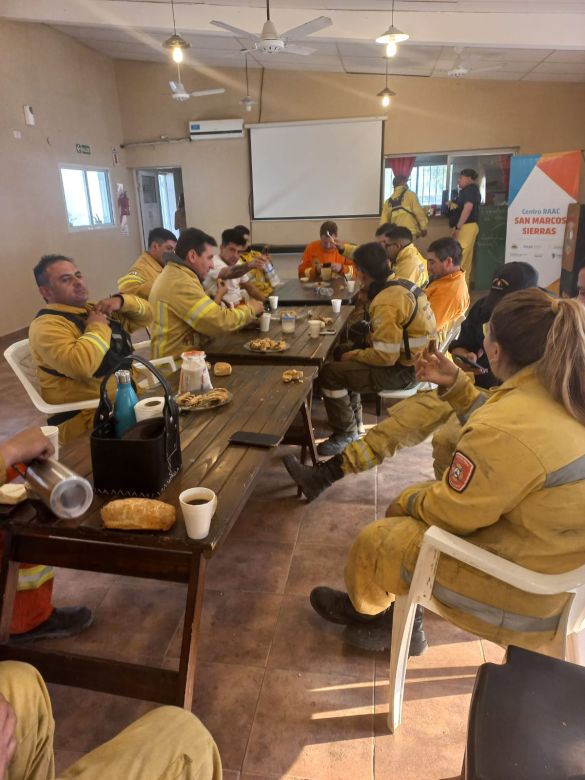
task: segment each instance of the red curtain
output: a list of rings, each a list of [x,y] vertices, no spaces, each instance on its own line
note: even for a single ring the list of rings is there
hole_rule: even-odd
[[[391,168],[393,172],[394,176],[404,176],[409,177],[414,166],[416,158],[414,155],[410,157],[392,157],[386,158],[385,165],[386,168]]]
[[[499,161],[502,177],[502,181],[504,185],[504,189],[507,197],[509,188],[510,174],[511,154],[500,154],[499,157]]]

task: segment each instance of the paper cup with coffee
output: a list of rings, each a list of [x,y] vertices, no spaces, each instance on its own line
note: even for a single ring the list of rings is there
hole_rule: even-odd
[[[269,332],[271,319],[271,314],[268,312],[266,312],[261,315],[260,320],[260,332]]]
[[[339,314],[341,309],[341,303],[342,303],[341,299],[332,298],[331,301],[332,309],[334,314]]]
[[[217,508],[217,496],[212,490],[202,487],[196,487],[185,490],[180,494],[179,499],[182,512],[186,527],[187,535],[193,539],[203,539],[208,535],[212,518]]]
[[[49,439],[53,447],[54,451],[52,457],[55,461],[59,459],[59,428],[56,426],[46,425],[48,426],[41,426],[41,430],[44,436]]]
[[[356,283],[355,280],[348,280],[347,283],[347,288],[349,293],[353,293],[355,291],[355,287]]]
[[[278,307],[278,296],[274,295],[268,297],[269,304],[272,311],[276,311]]]

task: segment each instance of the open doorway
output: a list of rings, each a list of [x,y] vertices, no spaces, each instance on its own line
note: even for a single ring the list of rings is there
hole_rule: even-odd
[[[179,236],[179,229],[183,223],[180,215],[176,213],[182,205],[184,215],[183,183],[181,168],[148,168],[136,170],[136,180],[141,221],[143,244],[146,249],[148,245],[148,234],[154,227],[164,227]]]

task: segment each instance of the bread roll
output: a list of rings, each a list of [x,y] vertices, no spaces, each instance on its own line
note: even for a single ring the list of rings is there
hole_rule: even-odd
[[[229,363],[225,362],[217,362],[214,367],[213,372],[215,376],[226,376],[231,375],[232,371],[232,367]]]
[[[174,506],[157,500],[142,498],[131,498],[112,501],[102,507],[100,512],[105,528],[132,530],[149,530],[168,531],[174,524],[176,520],[176,511]]]

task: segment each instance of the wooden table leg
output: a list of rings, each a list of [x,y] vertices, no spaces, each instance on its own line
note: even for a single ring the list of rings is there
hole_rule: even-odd
[[[179,668],[179,676],[177,688],[177,705],[191,711],[194,689],[197,647],[200,631],[200,624],[204,593],[204,588],[206,560],[200,553],[193,553],[192,558],[188,585]]]
[[[318,462],[318,456],[315,439],[311,419],[311,410],[310,399],[305,399],[301,408],[301,414],[307,443],[313,464],[314,465]]]
[[[15,597],[17,589],[19,565],[17,561],[12,560],[13,540],[13,535],[9,532],[3,532],[3,543],[2,560],[0,572],[0,644],[8,641],[10,634],[10,630]]]

